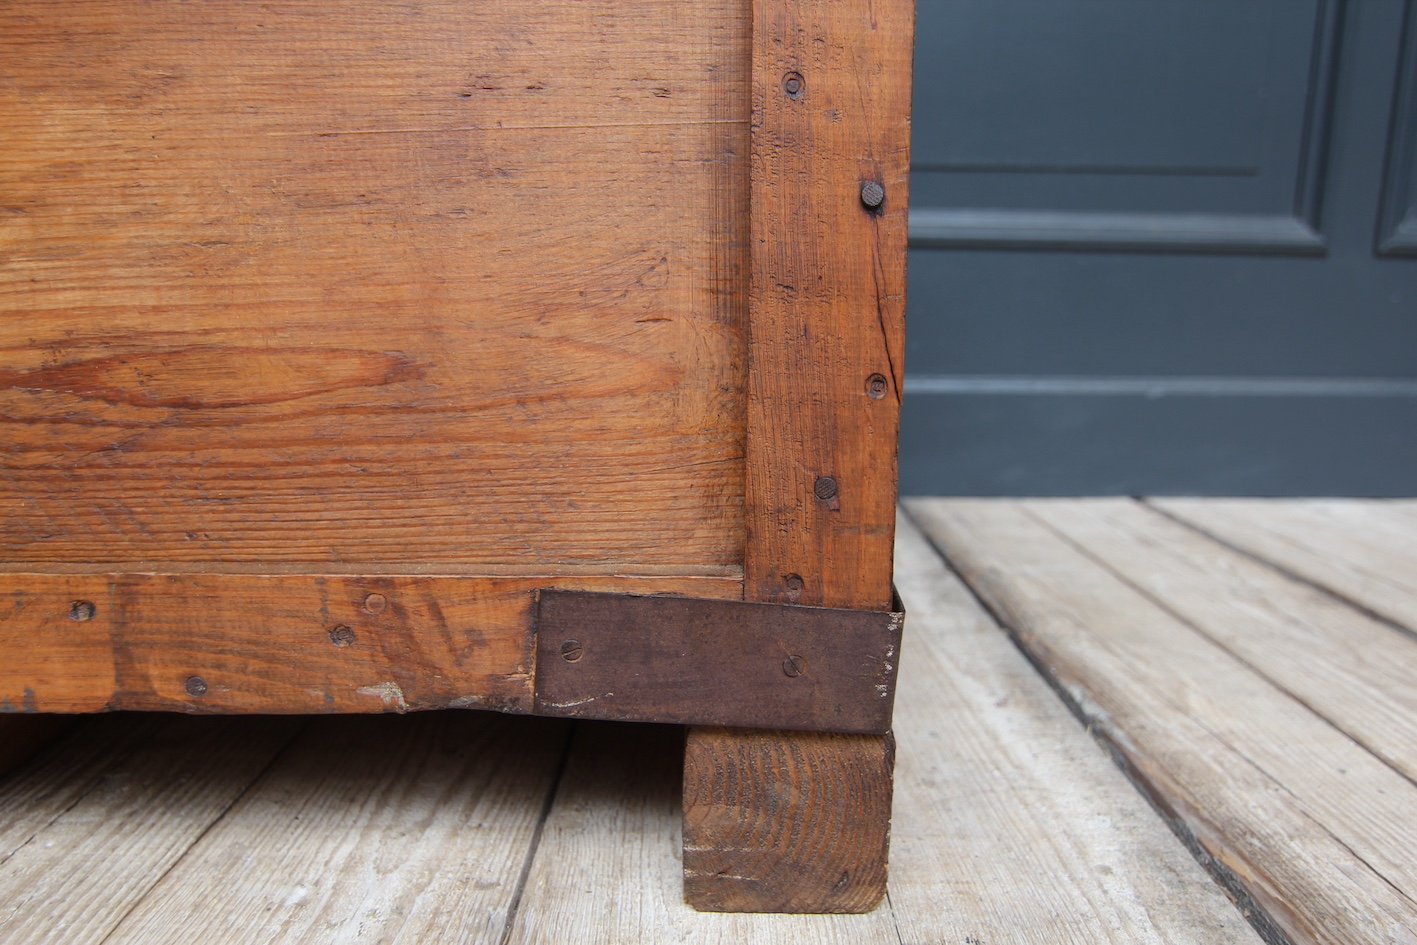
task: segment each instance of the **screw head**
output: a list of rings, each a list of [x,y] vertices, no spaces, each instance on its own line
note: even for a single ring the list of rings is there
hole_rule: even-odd
[[[794,655],[790,655],[783,661],[782,668],[785,675],[791,678],[795,678],[801,676],[805,671],[805,662],[800,656]]]
[[[366,612],[375,615],[382,613],[387,608],[387,600],[385,596],[379,593],[371,593],[364,598],[363,606]]]
[[[889,387],[888,382],[884,375],[876,373],[869,376],[867,380],[866,389],[867,395],[872,399],[883,399],[887,394]]]
[[[563,659],[568,662],[574,662],[580,659],[583,654],[582,644],[578,641],[574,640],[568,640],[563,643],[560,648],[560,653]]]
[[[814,485],[814,494],[816,498],[822,501],[829,501],[837,496],[839,490],[837,481],[832,477],[826,476],[816,478]]]
[[[786,95],[790,98],[795,99],[800,98],[804,88],[804,80],[800,73],[795,72],[788,72],[783,78],[782,87]]]
[[[96,606],[92,602],[85,600],[76,600],[71,603],[68,616],[70,620],[81,622],[92,620],[96,614]]]
[[[346,625],[341,624],[336,626],[329,631],[329,636],[332,643],[337,647],[347,647],[353,645],[356,641],[356,635],[352,628]]]
[[[184,686],[186,693],[190,696],[195,698],[204,696],[208,691],[208,687],[204,680],[198,676],[190,676],[185,682]]]
[[[804,588],[804,582],[802,576],[795,574],[787,574],[784,579],[784,584],[787,591],[792,594],[800,594]]]
[[[878,209],[882,204],[885,197],[885,191],[883,186],[879,181],[869,180],[862,183],[860,191],[860,198],[863,205],[870,209]]]

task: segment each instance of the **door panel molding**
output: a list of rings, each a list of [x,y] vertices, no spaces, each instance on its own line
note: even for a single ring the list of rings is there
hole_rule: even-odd
[[[1405,5],[1400,57],[1388,140],[1389,150],[1380,202],[1380,222],[1376,251],[1384,256],[1417,256],[1417,2],[1409,0]]]
[[[1312,221],[1296,216],[1260,215],[1223,215],[1180,213],[1099,213],[1095,212],[926,208],[912,211],[910,219],[910,246],[915,248],[1058,249],[1323,254],[1327,245]]]
[[[917,248],[1128,251],[1139,252],[1196,252],[1240,254],[1322,255],[1326,250],[1321,211],[1331,127],[1333,94],[1338,68],[1347,0],[1317,0],[1307,83],[1308,92],[1293,169],[1295,183],[1291,205],[1271,213],[1216,213],[1166,209],[1106,210],[920,205],[911,210],[910,245]],[[1022,169],[1004,165],[966,168],[925,160],[918,171],[1018,172]],[[1146,168],[1148,176],[1192,177],[1210,176],[1190,167]],[[1259,176],[1260,168],[1227,168],[1224,177]],[[1028,168],[1033,173],[1078,173],[1080,168]],[[1088,173],[1106,172],[1107,167],[1088,167]],[[1133,175],[1136,170],[1118,169]]]

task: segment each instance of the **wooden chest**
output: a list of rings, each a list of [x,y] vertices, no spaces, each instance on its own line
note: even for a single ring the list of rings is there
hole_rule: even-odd
[[[684,864],[689,901],[717,910],[862,911],[884,892],[892,758],[888,723],[901,621],[892,614],[891,568],[902,357],[912,3],[908,0],[459,0],[163,3],[138,0],[12,0],[0,6],[0,589],[0,704],[8,711],[371,712],[458,708],[687,723]]]

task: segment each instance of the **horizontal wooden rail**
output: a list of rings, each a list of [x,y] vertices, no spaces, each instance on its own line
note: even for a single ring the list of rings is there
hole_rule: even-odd
[[[532,712],[534,649],[532,622],[534,590],[545,587],[643,594],[672,592],[706,598],[740,598],[742,581],[733,578],[617,576],[548,577],[382,576],[130,573],[52,574],[0,573],[0,711],[83,712],[111,709],[270,713],[369,712],[465,707]]]

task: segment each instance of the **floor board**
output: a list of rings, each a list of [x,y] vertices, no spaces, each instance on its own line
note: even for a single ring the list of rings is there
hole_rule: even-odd
[[[1197,499],[1153,499],[1148,504],[1197,529],[1340,596],[1359,607],[1371,611],[1417,635],[1417,501]]]
[[[1128,585],[1200,633],[1316,713],[1413,781],[1417,779],[1417,639],[1358,611],[1337,598],[1230,549],[1135,502],[1123,500],[1037,501],[1020,507]]]
[[[175,716],[167,719],[132,722],[144,730],[136,740],[120,730],[123,720],[111,720],[75,740],[74,751],[50,751],[37,768],[19,771],[0,792],[0,823],[8,826],[10,852],[0,867],[0,943],[103,942],[120,921],[245,791],[289,741],[299,722],[292,719],[250,720]],[[12,824],[28,821],[15,837]]]
[[[1033,503],[928,500],[907,505],[937,545],[1002,619],[1021,646],[1069,699],[1094,731],[1110,742],[1146,792],[1189,834],[1222,879],[1258,910],[1254,916],[1294,943],[1411,943],[1417,924],[1417,787],[1301,702],[1127,583],[1047,525]]]
[[[565,743],[565,723],[463,712],[361,718],[317,718],[264,778],[161,880],[106,941],[106,945],[187,945],[192,942],[253,943],[424,943],[454,932],[468,942],[495,942],[501,936],[518,889],[522,866],[552,790]]]
[[[909,612],[897,700],[898,771],[890,895],[904,943],[1182,943],[1258,943],[1259,939],[1220,890],[960,582],[933,553],[913,524],[902,520],[897,541],[897,581]]]

